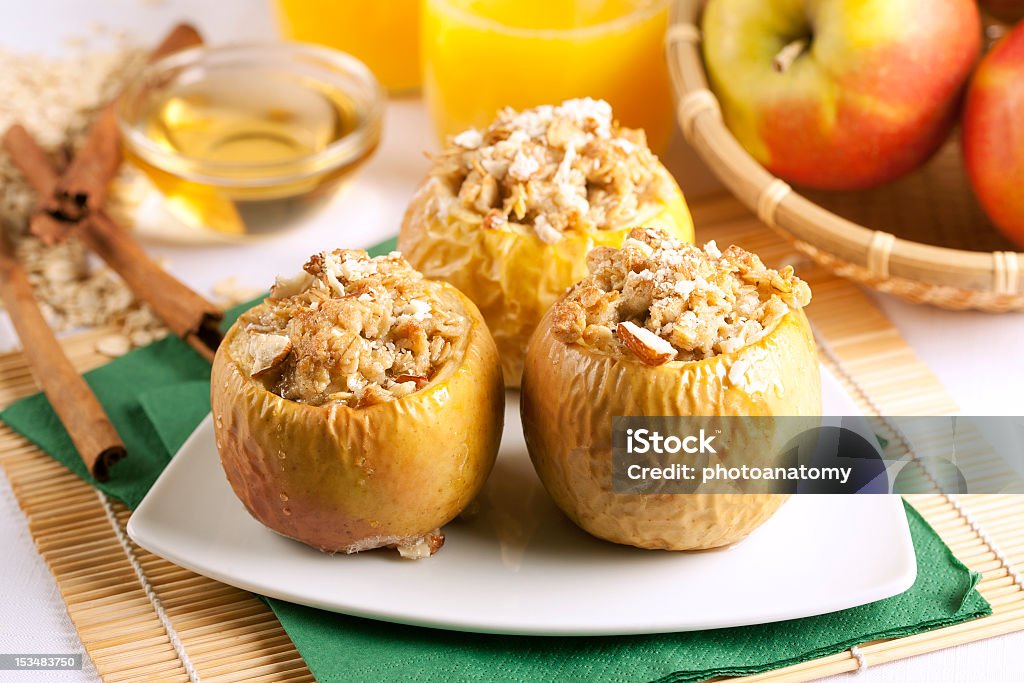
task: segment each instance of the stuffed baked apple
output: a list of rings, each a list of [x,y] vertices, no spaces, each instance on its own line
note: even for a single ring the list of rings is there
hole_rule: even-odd
[[[406,558],[431,555],[443,541],[439,528],[458,514],[479,492],[493,465],[502,429],[504,394],[496,347],[475,305],[450,284],[425,279],[397,254],[369,259],[365,251],[341,250],[314,255],[297,278],[278,280],[267,299],[242,315],[228,332],[214,359],[211,397],[218,451],[230,485],[252,515],[271,529],[325,551],[350,553],[385,546],[396,547]]]
[[[506,386],[519,386],[526,343],[542,316],[562,293],[586,274],[586,254],[597,245],[619,246],[634,225],[656,225],[680,240],[692,241],[692,221],[678,185],[647,147],[643,131],[618,127],[608,103],[582,98],[520,112],[505,108],[487,130],[470,129],[451,138],[407,210],[400,233],[399,246],[410,263],[428,276],[448,281],[467,294],[479,307],[495,338],[501,357]]]
[[[643,548],[681,550],[710,548],[736,543],[769,518],[787,498],[783,495],[760,493],[655,494],[631,495],[615,493],[612,487],[612,416],[813,416],[821,413],[820,379],[814,342],[802,308],[810,301],[810,288],[787,268],[781,272],[766,268],[756,256],[734,246],[721,253],[713,242],[701,249],[680,242],[655,229],[635,229],[620,249],[598,247],[588,256],[589,275],[569,290],[543,319],[530,343],[524,367],[521,408],[527,447],[538,474],[553,499],[576,524],[597,537]],[[784,442],[785,434],[767,437]]]

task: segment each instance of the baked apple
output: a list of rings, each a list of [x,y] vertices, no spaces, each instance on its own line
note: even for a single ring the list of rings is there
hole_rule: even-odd
[[[439,529],[472,502],[492,468],[502,431],[504,394],[496,346],[474,304],[450,284],[425,279],[397,254],[374,258],[359,250],[341,250],[314,255],[298,277],[278,280],[265,301],[241,315],[225,336],[212,365],[211,398],[218,452],[228,481],[249,512],[267,528],[325,551],[350,553],[385,546],[397,547],[403,556],[417,558],[432,554],[444,540]]]
[[[701,249],[680,242],[657,230],[635,229],[620,249],[598,247],[587,257],[590,274],[565,294],[542,320],[529,345],[523,374],[521,410],[528,451],[541,481],[560,508],[578,525],[596,537],[643,548],[682,550],[713,548],[738,542],[766,520],[787,500],[785,495],[763,493],[619,494],[612,490],[612,417],[619,416],[815,416],[821,413],[821,388],[815,345],[802,307],[810,301],[810,288],[787,268],[780,272],[766,268],[756,256],[734,246],[722,253],[713,242]],[[766,440],[784,444],[792,434],[770,434]]]
[[[429,277],[447,280],[476,302],[497,341],[507,387],[519,386],[526,344],[540,319],[557,298],[586,273],[586,254],[597,245],[620,246],[632,226],[643,224],[658,226],[680,240],[692,241],[692,221],[678,185],[648,148],[642,131],[623,128],[615,124],[609,104],[585,98],[519,112],[505,108],[487,130],[470,129],[450,139],[405,213],[398,245],[409,262]]]

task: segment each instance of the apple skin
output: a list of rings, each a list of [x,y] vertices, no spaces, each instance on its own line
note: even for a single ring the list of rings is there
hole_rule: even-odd
[[[1023,18],[1024,18],[1024,0],[982,0],[979,3],[984,10],[993,17],[1005,23],[1014,23]]]
[[[1024,248],[1024,22],[1008,33],[981,61],[969,85],[963,119],[962,137],[965,165],[971,184],[982,207],[993,223],[1013,241]]]
[[[719,100],[726,123],[742,146],[772,173],[790,182],[815,189],[854,190],[877,186],[912,171],[929,158],[949,134],[957,116],[963,88],[981,48],[980,12],[972,0],[710,0],[703,15],[704,57],[711,85]],[[779,72],[772,62],[784,46],[801,37],[808,40],[808,47],[786,68]]]

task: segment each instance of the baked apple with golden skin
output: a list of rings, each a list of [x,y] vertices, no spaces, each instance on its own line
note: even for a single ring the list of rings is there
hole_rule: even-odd
[[[522,111],[503,110],[485,131],[472,129],[450,138],[404,216],[398,245],[409,262],[428,276],[446,280],[468,295],[479,307],[498,344],[507,387],[519,386],[526,345],[540,318],[562,293],[586,274],[586,254],[597,245],[619,246],[635,224],[658,226],[680,240],[692,241],[692,221],[679,187],[647,146],[643,131],[618,127],[606,102],[584,99]]]
[[[734,246],[722,253],[713,242],[702,249],[681,243],[656,230],[636,229],[621,249],[598,248],[587,257],[591,274],[576,285],[546,314],[530,343],[524,367],[521,404],[524,433],[532,461],[543,484],[560,508],[578,525],[596,537],[648,549],[692,550],[725,546],[741,540],[770,517],[788,498],[784,495],[760,493],[654,494],[626,495],[612,491],[612,416],[816,416],[821,414],[821,388],[815,345],[802,307],[810,301],[810,289],[788,268],[781,272],[767,269],[757,257]],[[750,441],[785,443],[792,434],[751,434]]]
[[[384,546],[395,546],[406,558],[431,555],[444,540],[438,529],[464,509],[481,489],[495,459],[502,430],[504,393],[496,346],[475,305],[450,284],[425,279],[397,254],[374,258],[359,250],[341,250],[313,256],[298,277],[278,281],[265,301],[241,315],[228,332],[214,359],[211,381],[211,399],[218,451],[228,482],[251,514],[268,528],[325,551],[350,553]]]

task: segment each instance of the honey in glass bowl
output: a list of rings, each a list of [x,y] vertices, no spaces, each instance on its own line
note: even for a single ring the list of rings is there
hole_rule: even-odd
[[[504,106],[523,109],[585,96],[609,101],[622,126],[645,129],[651,148],[657,152],[666,149],[673,127],[670,82],[663,47],[669,19],[670,0],[423,0],[421,42],[424,73],[423,90],[436,131],[441,139],[471,127],[484,128]]]
[[[186,225],[236,236],[267,233],[289,226],[316,209],[371,154],[379,139],[382,96],[375,79],[357,59],[326,48],[296,44],[273,44],[191,49],[156,62],[131,83],[117,106],[128,158],[141,168],[163,196],[170,212]]]

